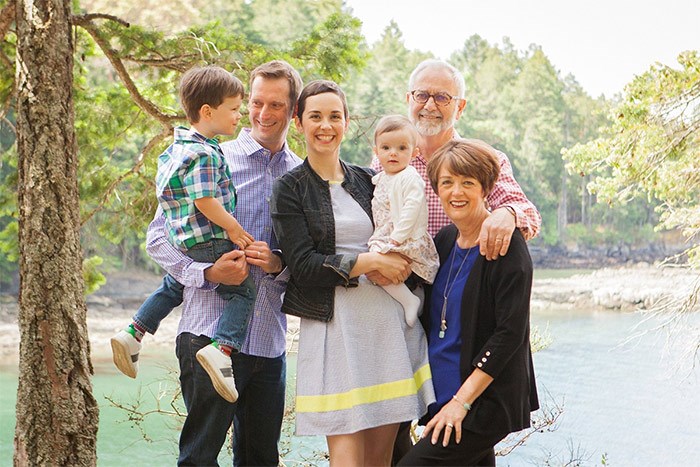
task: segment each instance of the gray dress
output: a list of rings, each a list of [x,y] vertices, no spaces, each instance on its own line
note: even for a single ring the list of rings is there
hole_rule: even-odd
[[[374,427],[416,419],[426,413],[428,405],[435,400],[428,361],[427,344],[422,326],[410,328],[405,323],[403,308],[380,287],[373,285],[362,275],[356,288],[336,287],[334,316],[329,323],[307,319],[301,319],[297,370],[296,435],[328,435],[347,434]],[[373,232],[372,223],[360,206],[339,184],[331,184],[331,195],[335,219],[336,253],[361,253],[367,251],[367,241]]]

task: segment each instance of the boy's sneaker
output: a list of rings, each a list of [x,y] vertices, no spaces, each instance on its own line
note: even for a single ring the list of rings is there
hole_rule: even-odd
[[[138,372],[138,359],[142,344],[131,334],[125,330],[121,330],[119,333],[110,339],[113,355],[113,361],[117,368],[123,373],[131,378],[135,378]]]
[[[208,374],[216,391],[220,395],[226,400],[232,403],[238,399],[238,393],[236,389],[233,374],[231,358],[222,352],[211,343],[197,352],[196,357],[199,362]]]

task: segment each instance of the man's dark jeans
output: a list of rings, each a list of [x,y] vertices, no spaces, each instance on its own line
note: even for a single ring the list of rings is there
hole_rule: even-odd
[[[278,466],[278,446],[284,409],[286,366],[285,355],[275,358],[255,357],[239,353],[232,355],[234,372],[239,398],[236,404],[228,403],[216,393],[209,377],[195,358],[196,352],[211,342],[209,337],[183,333],[177,337],[176,352],[180,366],[180,379],[183,397],[188,414],[182,429],[179,446],[178,466],[209,466],[218,465],[217,458],[226,438],[227,431],[235,415],[233,448],[234,454],[234,466],[257,465]]]

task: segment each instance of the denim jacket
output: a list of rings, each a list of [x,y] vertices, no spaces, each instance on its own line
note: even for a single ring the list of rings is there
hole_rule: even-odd
[[[302,164],[282,176],[274,183],[271,204],[271,215],[276,236],[291,274],[283,301],[282,311],[287,314],[329,322],[333,317],[335,286],[357,287],[357,278],[351,279],[349,275],[357,260],[357,254],[336,254],[335,223],[331,200],[329,183],[319,177],[306,159]],[[342,186],[360,205],[372,220],[371,203],[374,187],[371,181],[374,172],[370,169],[346,164],[340,160],[345,176]]]

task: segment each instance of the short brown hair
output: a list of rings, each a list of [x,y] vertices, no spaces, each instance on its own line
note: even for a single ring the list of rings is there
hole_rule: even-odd
[[[190,123],[198,123],[200,118],[199,112],[202,106],[208,105],[216,109],[226,98],[244,96],[244,87],[240,80],[221,67],[211,65],[209,66],[192,68],[185,72],[180,80],[179,96],[181,105]]]
[[[495,149],[483,141],[476,139],[454,139],[445,144],[436,151],[428,164],[428,177],[434,192],[438,192],[437,185],[439,176],[443,166],[452,174],[475,178],[481,184],[485,197],[490,194],[500,173],[500,162]]]
[[[252,89],[253,81],[258,77],[265,79],[286,79],[289,85],[289,108],[290,116],[293,116],[294,112],[303,84],[302,80],[298,72],[288,63],[282,60],[273,60],[260,65],[253,70],[250,75],[250,89]]]
[[[388,115],[381,118],[376,127],[374,134],[374,143],[376,143],[378,137],[383,134],[401,130],[408,130],[411,136],[411,143],[414,147],[416,144],[418,132],[407,117],[403,115]]]
[[[301,122],[306,100],[310,97],[325,93],[331,93],[337,95],[340,99],[343,105],[344,115],[346,120],[349,118],[349,113],[345,94],[337,83],[327,80],[314,80],[307,84],[302,91],[297,102],[297,116]]]

